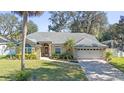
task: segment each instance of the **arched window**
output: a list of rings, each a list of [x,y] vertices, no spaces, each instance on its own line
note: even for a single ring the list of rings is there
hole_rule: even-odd
[[[44,43],[44,46],[50,46],[46,43]]]

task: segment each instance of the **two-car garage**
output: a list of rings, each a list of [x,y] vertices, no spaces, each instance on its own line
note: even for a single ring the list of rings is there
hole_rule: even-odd
[[[74,54],[77,60],[78,59],[102,59],[103,58],[104,50],[105,49],[97,48],[75,48],[75,54]]]
[[[74,58],[77,59],[102,59],[104,56],[104,52],[107,47],[107,46],[101,43],[94,37],[92,38],[84,38],[80,40],[80,41],[76,43],[74,51]]]

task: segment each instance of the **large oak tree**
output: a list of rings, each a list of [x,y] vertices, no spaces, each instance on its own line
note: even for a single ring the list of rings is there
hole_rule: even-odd
[[[92,34],[98,36],[98,35],[100,31],[104,31],[105,29],[106,23],[107,25],[107,20],[106,13],[101,11],[56,11],[54,12],[50,12],[51,16],[49,19],[51,23],[48,27],[49,29],[49,31],[53,31],[60,32],[64,31],[77,32],[84,32],[90,34]]]

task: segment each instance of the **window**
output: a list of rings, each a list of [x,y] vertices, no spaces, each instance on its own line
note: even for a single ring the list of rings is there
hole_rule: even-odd
[[[30,44],[26,44],[25,49],[25,53],[29,54],[32,53],[32,46]]]
[[[79,50],[81,49],[76,49]]]
[[[25,53],[29,53],[28,54],[32,53],[32,47],[26,47],[25,49]]]
[[[32,47],[30,47],[29,46],[28,51],[29,54],[32,53]]]
[[[60,54],[61,52],[61,48],[55,48],[55,52],[56,54]]]

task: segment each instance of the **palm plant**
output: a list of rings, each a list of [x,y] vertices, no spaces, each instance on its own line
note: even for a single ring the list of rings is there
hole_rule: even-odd
[[[68,39],[64,44],[64,46],[66,50],[66,52],[72,52],[73,51],[74,41],[73,39]]]
[[[24,70],[25,66],[24,61],[25,63],[25,47],[26,41],[27,29],[28,17],[35,16],[39,16],[43,14],[43,12],[39,11],[14,11],[14,13],[22,17],[23,17],[23,29],[22,38],[23,36],[22,41],[22,51],[21,64],[21,70]]]

